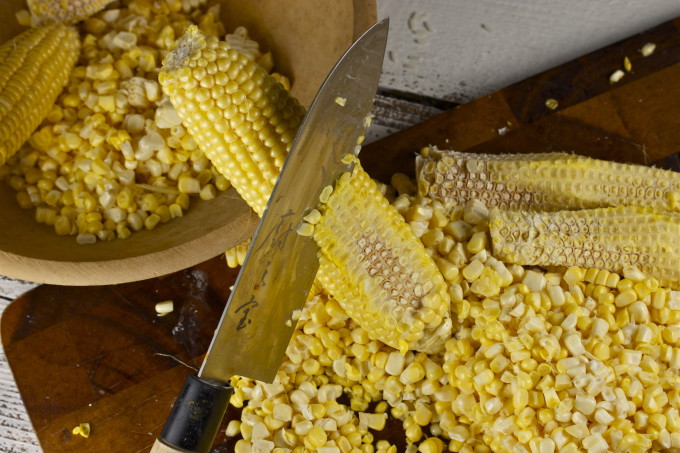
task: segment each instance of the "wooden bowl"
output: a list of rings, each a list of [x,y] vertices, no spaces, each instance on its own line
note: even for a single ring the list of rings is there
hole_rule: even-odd
[[[0,186],[0,210],[3,220],[0,229],[0,274],[13,278],[36,282],[66,285],[99,285],[136,281],[162,275],[189,267],[216,256],[251,236],[257,226],[258,218],[232,188],[209,202],[194,200],[189,211],[185,216],[160,225],[154,230],[137,232],[127,239],[84,245],[76,244],[74,236],[62,237],[56,235],[52,227],[35,223],[33,210],[23,210],[16,204],[14,191],[3,182]],[[222,0],[221,17],[229,31],[240,25],[246,26],[251,36],[274,55],[276,70],[290,77],[293,85],[292,93],[307,107],[333,65],[355,38],[376,21],[376,9],[374,0],[297,0],[293,3],[268,0],[253,2]],[[0,12],[0,43],[22,31],[13,14],[24,7],[26,0],[5,0]]]

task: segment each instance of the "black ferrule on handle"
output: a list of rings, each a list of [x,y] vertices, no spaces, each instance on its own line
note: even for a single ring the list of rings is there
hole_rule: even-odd
[[[167,420],[159,439],[165,444],[188,452],[203,453],[209,453],[228,406],[230,398],[233,392],[233,388],[227,385],[207,382],[194,375],[190,375],[186,380]]]

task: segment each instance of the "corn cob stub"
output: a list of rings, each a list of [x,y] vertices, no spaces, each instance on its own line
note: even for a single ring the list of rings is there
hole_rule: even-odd
[[[39,24],[46,24],[55,22],[71,24],[74,24],[98,12],[114,0],[27,0],[27,4],[31,13],[33,22]]]
[[[424,150],[422,155],[416,158],[419,194],[453,205],[462,205],[473,199],[481,200],[488,208],[541,210],[548,211],[630,205],[648,206],[660,211],[680,212],[680,176],[677,172],[638,165],[612,162],[560,152],[528,154],[480,154],[450,151],[441,151],[434,148]]]
[[[285,88],[260,66],[218,38],[205,35],[195,27],[190,27],[168,55],[159,76],[160,82],[187,128],[205,154],[230,182],[249,205],[261,216],[268,200],[298,127],[304,115],[304,108],[292,97],[285,92]]]
[[[55,100],[68,81],[69,74],[77,59],[80,51],[80,40],[75,29],[62,25],[52,25],[30,29],[0,46],[0,166],[17,151],[52,108]]]
[[[320,248],[320,269],[318,276],[323,287],[331,293],[354,320],[376,338],[404,352],[410,349],[426,352],[437,352],[451,335],[452,325],[449,312],[450,301],[445,281],[434,262],[406,222],[379,191],[376,184],[364,171],[356,158],[350,157],[347,162],[354,162],[354,170],[341,176],[329,197],[319,208],[321,215],[313,230],[313,236]]]
[[[627,266],[634,265],[644,272],[659,279],[662,285],[680,289],[680,254],[676,249],[676,242],[680,235],[680,218],[677,214],[661,213],[649,208],[629,206],[625,207],[590,209],[544,213],[524,211],[504,211],[497,209],[491,210],[490,233],[495,256],[506,262],[524,265],[555,266],[577,266],[598,268],[620,273]]]

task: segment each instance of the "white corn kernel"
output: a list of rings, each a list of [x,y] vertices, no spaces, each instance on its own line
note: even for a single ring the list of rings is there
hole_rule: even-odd
[[[174,304],[172,300],[165,300],[167,301],[160,302],[155,305],[155,310],[158,316],[164,316],[174,311]]]

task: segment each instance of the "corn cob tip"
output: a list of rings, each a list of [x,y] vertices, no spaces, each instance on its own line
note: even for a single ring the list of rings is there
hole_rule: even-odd
[[[163,62],[163,69],[171,71],[186,65],[188,59],[200,49],[204,47],[206,43],[205,35],[202,33],[196,25],[190,25],[183,35],[176,41]]]
[[[37,25],[43,25],[53,23],[59,23],[74,24],[95,14],[105,8],[105,7],[114,0],[28,0],[27,4],[32,16],[31,23]]]

